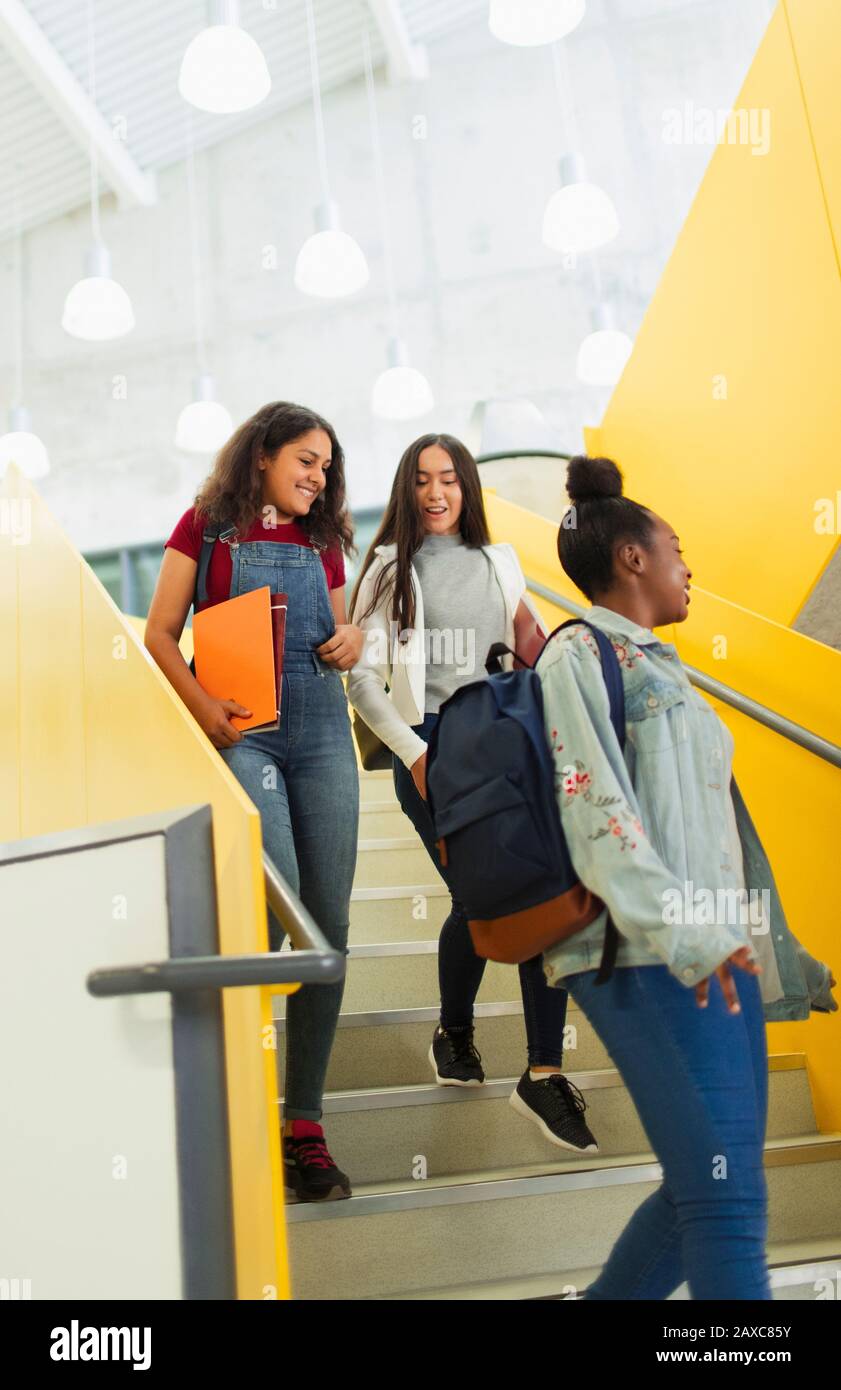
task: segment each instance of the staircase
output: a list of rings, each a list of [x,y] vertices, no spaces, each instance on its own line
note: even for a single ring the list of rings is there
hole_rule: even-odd
[[[517,968],[488,963],[476,1007],[476,1041],[488,1080],[483,1087],[466,1089],[432,1085],[428,1051],[438,1014],[437,937],[448,908],[446,889],[394,795],[391,773],[361,773],[360,842],[350,920],[350,947],[345,995],[328,1076],[324,1110],[325,1133],[336,1161],[352,1178],[351,1200],[286,1206],[293,1293],[297,1299],[556,1299],[583,1289],[596,1273],[632,1211],[658,1185],[660,1173],[630,1099],[605,1049],[570,999],[563,1071],[583,1092],[601,1153],[577,1157],[549,1143],[508,1105],[508,1096],[525,1066],[525,1039]],[[769,1257],[775,1298],[841,1297],[841,1135],[817,1133],[804,1055],[781,1054],[770,1057],[767,1165],[770,1203]],[[285,999],[273,1000],[281,1033]]]

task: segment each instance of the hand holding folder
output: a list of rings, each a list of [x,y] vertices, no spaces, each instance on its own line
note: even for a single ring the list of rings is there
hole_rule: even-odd
[[[282,691],[283,654],[288,596],[274,593],[266,586],[194,613],[193,628],[196,679],[206,692],[218,699],[233,699],[252,712],[250,717],[231,716],[230,723],[244,732],[279,728]]]

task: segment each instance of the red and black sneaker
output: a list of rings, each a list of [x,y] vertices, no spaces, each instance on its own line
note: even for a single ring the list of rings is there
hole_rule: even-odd
[[[283,1136],[286,1199],[291,1202],[340,1200],[351,1196],[350,1180],[335,1164],[328,1150],[321,1125],[312,1121],[296,1119],[292,1121],[292,1134]]]

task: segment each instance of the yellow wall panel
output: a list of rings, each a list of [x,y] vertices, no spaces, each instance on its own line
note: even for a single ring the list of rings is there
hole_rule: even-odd
[[[814,146],[818,170],[829,213],[837,256],[841,250],[841,150],[839,106],[839,82],[841,78],[841,7],[836,0],[783,0]]]
[[[0,635],[21,652],[19,703],[14,663],[4,664],[0,690],[6,696],[0,743],[0,776],[14,804],[19,777],[25,815],[5,813],[3,834],[8,838],[104,822],[163,809],[211,803],[221,952],[256,953],[268,945],[259,813],[143,647],[137,625],[125,619],[95,575],[61,533],[32,486],[11,468],[0,485],[0,501],[19,492],[32,509],[31,543],[14,549],[0,543]],[[272,1015],[268,989],[223,991],[238,1295],[249,1300],[289,1296],[275,1051],[264,1046]]]
[[[86,773],[83,722],[83,644],[79,559],[43,505],[31,506],[31,541],[18,548],[19,619],[18,634],[20,690],[19,730],[21,770],[21,835],[29,837],[87,823]]]
[[[749,143],[716,146],[707,172],[641,328],[633,352],[598,430],[588,434],[588,448],[616,458],[625,470],[627,493],[665,516],[678,530],[699,584],[784,624],[792,621],[837,544],[837,535],[819,535],[814,527],[816,499],[836,496],[841,448],[841,411],[838,404],[838,364],[841,359],[841,289],[838,266],[785,12],[777,8],[735,106],[770,113],[770,148],[766,155],[753,154]],[[807,78],[819,90],[812,66],[820,66],[822,84],[838,91],[839,6],[803,0],[802,11],[809,10]],[[824,102],[815,104],[822,132]],[[837,126],[837,104],[826,120]]]

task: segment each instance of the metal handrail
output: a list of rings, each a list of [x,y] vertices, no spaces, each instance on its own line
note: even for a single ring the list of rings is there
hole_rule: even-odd
[[[836,767],[841,768],[841,747],[836,745],[701,671],[684,664],[683,668],[693,684],[718,699]],[[562,595],[527,576],[526,583],[529,589],[575,617],[586,617],[589,610],[584,606]]]
[[[481,454],[476,457],[477,464],[494,461],[504,461],[519,458],[553,458],[569,461],[575,456],[568,453],[536,448],[537,449],[528,449],[506,450]]]
[[[161,992],[178,993],[194,990],[296,984],[328,984],[340,982],[346,973],[346,956],[330,946],[307,909],[280,874],[272,860],[264,851],[263,864],[266,901],[288,936],[293,950],[286,952],[271,952],[248,955],[219,955],[199,957],[176,957],[163,961],[102,968],[90,972],[86,981],[87,992],[96,997],[110,997]]]

